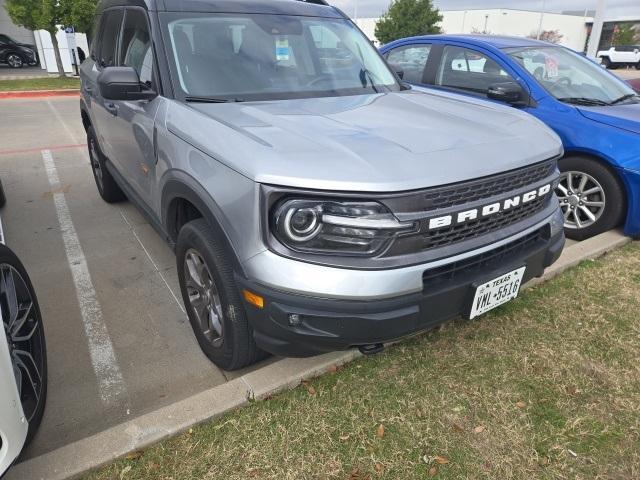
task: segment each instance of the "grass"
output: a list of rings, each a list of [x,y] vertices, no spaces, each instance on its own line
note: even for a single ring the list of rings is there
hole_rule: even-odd
[[[78,78],[66,77],[62,78],[54,77],[45,77],[43,78],[8,80],[0,80],[0,91],[16,91],[39,90],[73,89],[80,89],[80,82]]]
[[[126,479],[412,479],[623,479],[640,478],[640,275],[640,243],[633,243],[600,260],[586,262],[558,278],[522,293],[520,298],[475,321],[451,322],[439,330],[394,345],[383,354],[354,361],[342,368],[264,401],[258,401],[145,451],[116,462],[87,476],[87,480]]]

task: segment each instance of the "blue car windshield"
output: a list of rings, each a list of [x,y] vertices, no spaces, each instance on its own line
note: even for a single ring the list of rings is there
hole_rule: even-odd
[[[592,105],[612,105],[622,100],[633,102],[638,101],[631,87],[608,72],[605,69],[584,57],[563,47],[541,47],[513,48],[505,49],[506,53],[514,59],[522,66],[552,95],[558,99],[565,102]]]
[[[366,37],[346,19],[264,14],[176,13],[172,12],[161,15],[166,43],[169,47],[173,75],[186,100],[204,101],[208,98],[221,101],[263,100],[365,94],[401,89],[395,76]]]

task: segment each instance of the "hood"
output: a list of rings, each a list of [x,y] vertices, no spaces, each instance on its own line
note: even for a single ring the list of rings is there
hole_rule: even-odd
[[[166,119],[167,128],[192,145],[246,176],[260,183],[315,189],[380,192],[408,190],[446,184],[484,176],[520,167],[562,154],[562,146],[558,137],[539,121],[513,108],[450,94],[408,91],[384,94],[242,103],[206,104],[171,102]]]
[[[640,103],[635,103],[631,104],[623,104],[611,106],[598,106],[590,107],[582,106],[578,107],[578,111],[585,117],[596,122],[622,129],[635,133],[640,133]]]

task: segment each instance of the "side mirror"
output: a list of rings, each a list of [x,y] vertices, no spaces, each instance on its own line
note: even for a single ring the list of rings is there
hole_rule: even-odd
[[[491,99],[513,104],[520,103],[524,97],[524,91],[518,83],[514,82],[504,82],[500,83],[497,83],[490,85],[487,91],[487,97]]]
[[[404,76],[404,72],[403,68],[397,65],[393,64],[389,64],[389,65],[391,68],[401,80]]]
[[[106,67],[98,76],[97,81],[102,97],[108,100],[121,100],[125,101],[140,100],[150,100],[156,97],[158,94],[141,83],[138,75],[134,68],[130,67]]]

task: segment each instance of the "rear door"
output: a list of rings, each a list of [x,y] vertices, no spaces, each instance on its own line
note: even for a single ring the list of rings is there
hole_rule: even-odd
[[[93,116],[94,127],[102,152],[120,169],[119,163],[113,149],[115,122],[115,116],[117,108],[114,102],[103,98],[97,86],[97,78],[100,72],[105,68],[117,65],[119,39],[124,12],[121,7],[103,11],[100,32],[96,38],[98,43],[93,54],[94,62],[91,75],[96,82],[91,88],[91,109]]]

